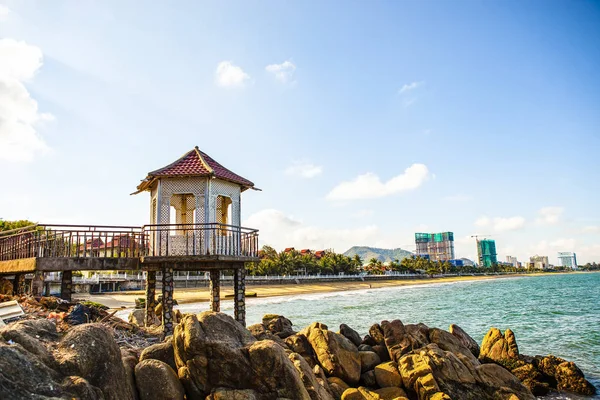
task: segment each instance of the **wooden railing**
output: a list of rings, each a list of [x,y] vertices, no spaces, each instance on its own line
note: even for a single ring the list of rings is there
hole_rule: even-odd
[[[258,257],[258,230],[214,223],[212,224],[185,224],[147,225],[142,227],[120,226],[49,225],[37,225],[7,232],[0,232],[0,261],[37,257],[102,258],[135,258],[145,256],[158,256],[163,257],[180,256],[220,255]]]

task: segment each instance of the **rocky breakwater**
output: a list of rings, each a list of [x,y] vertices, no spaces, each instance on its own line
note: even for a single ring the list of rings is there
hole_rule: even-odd
[[[55,322],[45,319],[32,319],[12,323],[0,331],[0,399],[48,399],[201,400],[385,400],[466,399],[531,400],[538,386],[589,394],[594,390],[574,364],[554,357],[529,357],[520,355],[512,332],[502,334],[493,328],[480,346],[462,330],[454,325],[447,331],[418,324],[403,324],[400,320],[386,321],[373,325],[364,339],[348,325],[342,325],[337,333],[318,321],[297,332],[286,317],[275,315],[266,315],[262,322],[246,329],[226,314],[205,312],[196,315],[183,315],[172,336],[157,344],[135,349],[117,346],[114,331],[102,323],[83,324],[57,333]]]

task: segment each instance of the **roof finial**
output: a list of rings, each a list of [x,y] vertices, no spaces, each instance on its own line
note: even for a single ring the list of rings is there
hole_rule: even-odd
[[[196,144],[195,149],[198,150],[199,150],[199,148]]]

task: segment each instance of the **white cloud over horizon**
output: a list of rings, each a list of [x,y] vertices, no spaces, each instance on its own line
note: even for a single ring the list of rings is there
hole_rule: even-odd
[[[514,231],[523,228],[525,224],[525,218],[521,216],[507,217],[494,217],[482,216],[475,221],[474,225],[481,227],[490,228],[496,232]]]
[[[536,221],[538,224],[553,225],[557,224],[559,222],[560,218],[564,211],[564,207],[552,206],[542,207],[538,212],[538,217]]]
[[[399,91],[399,93],[405,93],[409,91],[413,90],[421,86],[426,82],[422,81],[413,81],[413,82],[406,84],[403,85]]]
[[[312,163],[306,160],[300,160],[292,163],[284,172],[287,176],[294,176],[308,179],[313,178],[323,173],[323,167]]]
[[[230,61],[221,61],[217,66],[215,73],[215,79],[218,86],[225,87],[242,87],[251,78],[248,74],[244,72],[242,68],[234,64]]]
[[[416,189],[433,176],[432,175],[425,164],[413,164],[405,169],[404,173],[396,176],[383,183],[380,178],[375,174],[370,172],[360,175],[351,181],[346,181],[339,184],[330,191],[326,197],[329,200],[350,200],[379,198]]]
[[[291,216],[286,215],[283,211],[272,209],[265,209],[255,213],[244,220],[243,225],[256,227],[261,230],[259,238],[261,245],[268,245],[280,250],[289,247],[295,247],[296,249],[309,248],[314,250],[333,249],[337,252],[343,253],[350,247],[349,243],[356,243],[360,244],[372,242],[379,235],[379,228],[375,225],[371,225],[349,229],[325,228],[307,225]]]
[[[280,64],[271,64],[266,66],[265,69],[267,72],[272,73],[279,82],[284,83],[295,83],[293,76],[296,69],[296,65],[292,62],[289,59]]]
[[[8,15],[10,14],[11,10],[5,5],[0,4],[0,21],[5,20]]]
[[[25,42],[6,38],[0,40],[0,71],[0,149],[0,159],[12,162],[23,162],[32,161],[36,154],[46,152],[49,148],[37,130],[44,121],[49,121],[54,119],[50,113],[39,113],[37,101],[32,98],[25,84],[31,81],[42,66],[43,62],[43,55],[41,49]]]

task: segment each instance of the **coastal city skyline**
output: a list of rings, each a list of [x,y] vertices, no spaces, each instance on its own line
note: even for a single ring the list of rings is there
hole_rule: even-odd
[[[147,199],[131,196],[141,177],[157,165],[164,165],[196,145],[235,171],[243,171],[263,192],[246,192],[241,224],[260,229],[260,242],[279,248],[332,248],[340,252],[356,245],[401,249],[412,243],[414,232],[455,232],[455,254],[477,260],[474,235],[488,235],[498,243],[498,260],[513,256],[523,261],[536,254],[556,257],[557,252],[576,252],[579,265],[600,260],[600,216],[593,197],[600,191],[596,150],[600,145],[598,111],[600,80],[594,70],[600,58],[592,37],[600,37],[597,7],[583,3],[478,4],[383,3],[374,8],[359,4],[340,8],[340,3],[194,5],[186,12],[153,4],[145,5],[106,3],[70,6],[0,0],[0,84],[10,89],[0,92],[0,120],[0,168],[12,172],[3,179],[11,195],[0,196],[0,218],[52,222],[141,225],[148,222]]]

